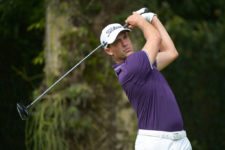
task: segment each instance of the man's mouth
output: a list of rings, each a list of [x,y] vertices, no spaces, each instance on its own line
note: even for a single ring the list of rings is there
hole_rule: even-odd
[[[125,53],[129,53],[131,51],[130,48],[127,48],[123,50]]]

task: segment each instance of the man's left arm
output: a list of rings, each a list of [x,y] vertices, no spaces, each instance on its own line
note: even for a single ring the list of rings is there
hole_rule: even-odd
[[[157,16],[154,16],[151,21],[151,23],[159,32],[161,36],[162,42],[161,40],[160,50],[157,55],[156,57],[157,67],[158,70],[162,70],[163,69],[176,59],[178,57],[178,53],[174,44],[172,40],[167,31],[161,22],[158,18]]]

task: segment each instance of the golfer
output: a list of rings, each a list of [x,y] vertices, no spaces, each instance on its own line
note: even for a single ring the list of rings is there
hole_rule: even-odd
[[[178,53],[174,45],[174,44],[166,30],[158,18],[154,13],[148,13],[141,15],[135,12],[127,18],[125,22],[128,26],[128,28],[116,23],[111,24],[105,27],[102,31],[100,38],[101,43],[105,45],[104,48],[105,52],[112,57],[116,64],[113,66],[119,81],[137,115],[138,123],[138,132],[135,144],[135,150],[191,150],[192,148],[190,143],[186,135],[183,124],[182,116],[174,95],[170,87],[160,71],[166,67],[178,57]],[[138,51],[134,51],[133,48],[132,43],[129,37],[129,33],[133,28],[137,28],[141,30],[146,41],[143,47]]]

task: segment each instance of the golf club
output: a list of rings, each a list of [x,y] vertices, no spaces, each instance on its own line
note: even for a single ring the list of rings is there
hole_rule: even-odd
[[[102,47],[104,48],[107,43],[103,43],[105,44],[101,44],[98,46],[87,55],[81,60],[76,64],[68,71],[63,75],[48,88],[40,95],[35,99],[30,104],[26,106],[20,103],[17,103],[17,110],[22,120],[26,120],[27,119],[29,115],[28,111],[31,106],[32,106],[37,102],[49,91],[58,83],[64,78],[78,66],[85,60],[90,56],[96,51],[100,48]],[[137,14],[142,14],[149,11],[148,10],[147,8],[142,8],[135,12],[139,13]],[[128,24],[125,24],[124,27],[128,27]]]
[[[40,95],[34,100],[33,101],[33,102],[26,106],[20,103],[17,103],[17,110],[22,120],[26,120],[28,117],[29,116],[28,109],[37,102],[49,91],[58,83],[71,72],[85,60],[90,56],[96,51],[100,48],[103,47],[104,47],[105,44],[101,44],[98,46],[87,55],[81,60],[76,64],[68,71],[56,81],[48,88]]]

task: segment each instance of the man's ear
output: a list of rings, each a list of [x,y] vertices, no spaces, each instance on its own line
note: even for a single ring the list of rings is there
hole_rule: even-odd
[[[108,55],[112,56],[113,54],[110,48],[104,48],[104,50]]]

